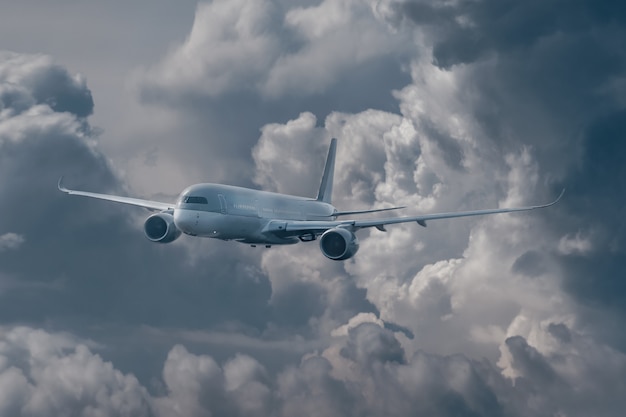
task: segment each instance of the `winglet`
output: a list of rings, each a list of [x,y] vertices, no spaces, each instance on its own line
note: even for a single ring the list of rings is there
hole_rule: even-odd
[[[320,186],[317,198],[317,200],[331,204],[333,186],[334,174],[335,159],[336,153],[336,145],[337,139],[332,137],[330,145]]]
[[[554,201],[543,205],[537,206],[534,208],[543,208],[548,207],[554,205],[560,201],[564,194],[566,190],[564,187],[558,197]]]
[[[551,204],[555,204],[560,201],[560,200],[563,196],[566,190],[566,188],[563,188],[560,194],[556,200]]]
[[[58,188],[60,191],[68,193],[69,191],[68,189],[63,186],[63,182],[64,176],[61,176],[58,181]]]

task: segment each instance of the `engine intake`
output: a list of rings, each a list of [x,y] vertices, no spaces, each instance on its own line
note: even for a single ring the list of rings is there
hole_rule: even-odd
[[[144,224],[144,231],[147,238],[154,242],[165,243],[169,243],[177,239],[181,235],[181,231],[175,226],[174,217],[169,212],[163,212],[161,213],[154,214],[147,218]]]
[[[354,233],[342,228],[333,228],[335,229],[330,229],[323,233],[320,239],[320,248],[323,254],[328,258],[334,260],[343,260],[348,259],[355,255],[359,248],[359,243],[357,238]]]

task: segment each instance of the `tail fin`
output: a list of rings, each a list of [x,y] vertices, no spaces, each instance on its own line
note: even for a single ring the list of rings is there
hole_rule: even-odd
[[[334,174],[335,159],[336,151],[336,145],[337,139],[333,138],[331,141],[328,153],[322,178],[317,198],[318,201],[322,201],[331,204],[333,186]]]

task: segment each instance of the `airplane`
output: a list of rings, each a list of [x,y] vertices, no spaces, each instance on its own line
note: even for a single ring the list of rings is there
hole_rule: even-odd
[[[347,216],[401,209],[406,207],[395,207],[365,210],[339,211],[331,204],[337,141],[334,137],[330,144],[318,193],[316,198],[307,198],[221,184],[204,183],[192,185],[182,191],[175,203],[168,203],[68,189],[63,184],[63,177],[59,178],[58,189],[67,194],[88,197],[141,207],[158,212],[149,216],[144,223],[144,233],[150,241],[161,243],[171,243],[183,234],[225,240],[231,240],[255,246],[261,244],[269,248],[273,245],[285,245],[318,240],[322,254],[331,260],[342,261],[352,258],[359,250],[359,242],[355,234],[357,230],[373,227],[385,233],[387,225],[414,222],[424,227],[432,220],[533,210],[552,206],[560,200],[565,190],[551,203],[533,206],[428,214],[414,216],[367,219],[338,219]]]

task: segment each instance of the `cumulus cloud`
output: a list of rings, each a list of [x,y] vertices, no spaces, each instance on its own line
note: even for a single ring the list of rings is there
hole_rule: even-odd
[[[581,113],[584,101],[573,100],[560,82],[546,90],[541,87],[556,76],[556,63],[546,56],[549,50],[567,57],[569,40],[552,34],[559,29],[554,24],[512,42],[510,50],[501,45],[485,46],[478,54],[462,55],[463,46],[445,53],[436,47],[465,26],[468,32],[493,30],[478,18],[487,1],[474,9],[468,4],[456,9],[453,3],[438,10],[422,5],[431,15],[430,24],[457,16],[448,27],[435,28],[411,15],[421,3],[406,3],[405,15],[418,24],[416,30],[429,36],[417,40],[425,52],[434,41],[433,58],[421,55],[411,64],[413,83],[397,93],[402,116],[378,113],[385,122],[362,156],[357,144],[365,138],[375,111],[356,115],[332,114],[323,123],[328,134],[340,138],[336,192],[338,207],[354,206],[360,202],[375,206],[383,203],[406,204],[422,212],[525,204],[553,198],[559,182],[573,178],[585,146],[594,151],[594,164],[585,165],[607,184],[615,182],[599,172],[603,139],[584,145],[584,130],[573,131],[570,121],[573,114],[591,124],[596,137],[614,137],[622,125],[613,117],[593,123],[594,114]],[[572,233],[566,213],[579,204],[579,217],[587,204],[569,201],[549,212],[452,222],[432,222],[426,230],[417,228],[391,229],[388,233],[364,232],[357,260],[343,264],[347,273],[367,292],[367,298],[378,310],[368,321],[388,320],[407,326],[416,335],[414,343],[397,335],[404,349],[463,353],[496,361],[504,350],[517,358],[512,362],[500,361],[508,375],[527,374],[530,392],[545,384],[559,392],[554,401],[545,400],[553,413],[568,408],[574,376],[561,374],[557,340],[571,342],[571,330],[592,327],[600,339],[587,338],[584,342],[604,350],[616,342],[609,323],[598,327],[603,308],[598,304],[593,315],[579,304],[580,298],[611,299],[615,306],[624,294],[616,280],[617,259],[599,271],[590,267],[573,272],[574,265],[588,264],[604,227]],[[286,191],[295,187],[278,178],[298,176],[303,167],[279,163],[278,152],[268,152],[274,146],[300,147],[283,135],[294,121],[267,129],[254,153],[262,185]],[[580,88],[588,92],[601,87],[614,69],[598,68]],[[382,159],[380,164],[371,158],[363,175],[372,175],[362,189],[352,165],[375,156]],[[267,257],[270,279],[276,280],[280,270],[277,257]],[[528,74],[520,71],[521,48],[537,61],[527,63]],[[621,233],[612,234],[610,251],[621,252]],[[310,121],[299,135],[324,134]],[[513,14],[526,23],[533,14],[523,8]],[[591,408],[593,393],[590,389],[581,401]],[[588,28],[602,26],[602,19],[591,18]],[[589,191],[601,198],[596,185],[586,182]],[[589,293],[594,278],[604,282]],[[537,111],[554,114],[554,120],[547,120]],[[587,38],[588,32],[572,34],[572,38]],[[568,282],[573,279],[583,287],[573,289]],[[619,407],[608,407],[602,411],[610,415]],[[622,172],[615,163],[614,179]],[[363,130],[358,129],[358,120],[366,121]],[[616,375],[602,365],[604,375]],[[617,290],[609,296],[606,285]],[[510,394],[495,392],[500,399]],[[534,76],[542,82],[532,86]],[[608,215],[614,223],[620,216]],[[568,82],[576,83],[577,72]],[[575,353],[578,361],[586,354]],[[622,358],[619,349],[612,354]],[[497,91],[495,86],[510,88]]]
[[[604,346],[596,346],[585,336],[577,334],[568,340],[555,340],[560,347],[551,353],[541,353],[520,336],[507,338],[504,349],[516,374],[514,382],[503,377],[490,362],[473,360],[462,355],[444,356],[418,351],[408,357],[393,333],[374,323],[362,323],[351,329],[346,337],[336,338],[324,352],[305,355],[299,364],[289,366],[275,374],[268,373],[264,366],[250,356],[237,354],[219,363],[209,355],[192,353],[180,344],[171,348],[162,367],[162,389],[152,393],[131,374],[125,374],[93,352],[103,347],[68,334],[48,332],[27,327],[3,328],[0,334],[0,385],[4,386],[0,402],[3,415],[28,416],[47,415],[51,412],[84,415],[154,415],[158,416],[257,415],[289,415],[305,412],[315,415],[409,415],[433,412],[443,415],[473,414],[484,415],[553,415],[557,412],[579,417],[597,411],[604,415],[618,415],[619,393],[624,387],[621,378],[626,366],[626,357]],[[602,375],[601,379],[584,379],[581,375]],[[598,382],[610,384],[610,388],[596,386]],[[606,357],[611,358],[609,370]]]
[[[81,415],[88,416],[181,416],[236,415],[270,415],[272,394],[267,386],[268,376],[263,366],[249,356],[235,355],[220,367],[211,356],[190,354],[183,346],[177,345],[171,349],[164,363],[162,376],[165,392],[161,395],[153,395],[131,374],[125,374],[91,350],[101,348],[93,343],[65,333],[55,333],[21,326],[11,328],[3,327],[0,332],[0,385],[3,389],[0,398],[0,411],[7,416]]]
[[[377,21],[371,11],[372,5],[368,2],[349,0],[330,0],[314,6],[297,6],[258,0],[239,0],[235,2],[218,1],[198,4],[192,29],[186,41],[174,50],[157,66],[147,71],[147,79],[141,83],[146,97],[175,96],[216,97],[241,91],[255,91],[267,98],[275,99],[283,96],[320,94],[347,74],[380,57],[401,52],[402,43],[394,42],[394,36],[383,23]]]
[[[337,341],[320,355],[308,357],[299,366],[284,371],[279,377],[279,389],[289,388],[290,400],[285,403],[286,410],[307,409],[308,399],[302,392],[316,392],[315,400],[324,413],[350,415],[410,415],[434,412],[440,415],[553,415],[560,412],[569,415],[585,415],[595,407],[593,399],[597,392],[585,389],[584,398],[575,398],[579,393],[581,378],[567,364],[577,363],[577,370],[598,365],[584,350],[589,340],[577,340],[575,350],[565,346],[567,359],[556,352],[552,355],[541,354],[520,336],[507,339],[506,345],[513,358],[514,367],[521,374],[514,382],[503,377],[495,366],[486,360],[472,360],[463,355],[442,356],[418,351],[403,359],[404,353],[394,335],[373,323],[365,323],[354,328],[347,339]],[[602,373],[620,387],[619,374],[624,364],[624,355],[603,347],[599,347],[619,364],[616,370],[603,369]],[[620,406],[615,403],[609,407],[602,407],[601,411],[607,415],[617,415]],[[615,391],[601,396],[610,401]],[[301,408],[296,408],[294,403],[302,401]]]
[[[238,0],[233,2],[217,1],[210,3],[198,3],[194,23],[189,36],[185,43],[170,54],[161,65],[154,70],[147,84],[153,84],[168,89],[182,91],[183,94],[205,94],[209,96],[217,96],[227,91],[253,89],[279,53],[279,41],[275,34],[267,31],[273,20],[273,7],[271,3],[263,0]]]
[[[78,415],[94,415],[146,416],[150,415],[149,397],[146,390],[139,383],[135,377],[116,370],[110,362],[105,362],[99,355],[92,353],[89,347],[80,343],[72,336],[64,334],[54,334],[26,327],[4,328],[0,331],[0,384],[3,388],[0,400],[1,415],[14,416]]]
[[[209,180],[253,187],[255,174],[250,150],[257,144],[260,127],[295,119],[302,112],[313,113],[320,121],[333,111],[358,112],[371,108],[387,110],[398,109],[391,90],[402,87],[410,79],[403,64],[407,62],[410,49],[405,41],[407,33],[393,30],[387,23],[371,13],[375,3],[349,0],[323,2],[319,5],[308,2],[270,2],[263,0],[244,0],[236,2],[218,1],[198,4],[193,27],[185,41],[177,44],[158,63],[136,70],[131,82],[142,104],[150,105],[152,111],[165,109],[172,119],[165,132],[162,128],[144,140],[146,148],[155,149],[160,161],[192,183]],[[140,170],[134,166],[144,160],[143,152],[127,170],[142,175],[139,181],[144,188],[153,189],[153,179],[162,176],[153,169]],[[171,181],[169,176],[163,182]]]
[[[28,309],[21,318],[37,320],[81,311],[84,316],[118,318],[126,323],[134,317],[144,323],[163,316],[155,313],[166,305],[146,293],[159,280],[167,286],[174,285],[181,291],[179,300],[162,286],[165,303],[188,304],[182,292],[216,294],[215,290],[190,290],[197,285],[224,286],[219,280],[206,280],[198,277],[219,276],[235,264],[223,263],[207,271],[201,263],[192,263],[179,242],[164,248],[147,244],[142,235],[140,224],[146,216],[141,212],[99,202],[69,197],[56,189],[56,181],[63,174],[70,186],[118,194],[124,193],[124,187],[106,157],[102,154],[87,122],[78,115],[91,111],[91,102],[76,114],[58,111],[34,98],[37,87],[25,82],[18,85],[24,96],[30,97],[31,107],[20,112],[8,107],[12,112],[0,121],[0,173],[3,180],[0,184],[1,204],[3,213],[0,230],[13,230],[16,235],[38,237],[22,241],[18,257],[14,251],[1,251],[1,271],[25,283],[55,283],[35,296],[24,289],[17,289],[6,295],[9,301],[3,303],[5,318],[10,321],[21,314],[19,306],[29,304],[24,300],[41,299],[36,308]],[[0,68],[10,67],[1,73],[28,74],[34,66],[43,74],[48,70],[57,73],[58,67],[49,59],[28,55],[17,58],[12,54],[7,63],[0,64]],[[253,298],[259,297],[261,307],[269,295],[269,286],[254,268],[241,265],[241,272],[232,272],[245,281],[249,278],[252,286],[235,284],[237,280],[229,280],[225,287],[233,285],[245,291],[254,287],[258,290],[247,294]],[[4,246],[16,246],[19,239],[12,235],[3,235]],[[220,302],[208,302],[209,309],[220,310]],[[126,288],[127,296],[117,290],[116,281]],[[208,316],[188,311],[201,322]],[[145,299],[139,309],[136,302]],[[94,245],[85,246],[85,239]],[[43,81],[51,79],[42,74]],[[234,251],[224,249],[226,255]],[[174,277],[184,277],[175,282]],[[25,259],[39,259],[34,262]]]
[[[284,23],[285,27],[295,32],[295,38],[301,42],[301,46],[293,53],[281,55],[275,62],[261,88],[264,94],[271,97],[293,94],[318,94],[326,90],[345,75],[358,70],[359,66],[367,65],[385,56],[397,54],[401,55],[402,45],[384,25],[377,21],[371,11],[374,2],[347,0],[326,0],[317,5],[308,7],[296,7],[285,12]]]
[[[189,352],[181,345],[176,345],[169,353],[164,366],[163,377],[168,390],[166,396],[154,399],[157,415],[170,416],[239,415],[265,416],[271,413],[272,394],[267,384],[268,380],[265,369],[253,358],[243,355],[237,355],[229,360],[221,367],[208,355],[195,355]]]
[[[89,135],[89,127],[82,118],[91,111],[81,79],[43,65],[64,89],[57,100],[26,76],[0,84],[0,174],[17,180],[0,184],[2,211],[13,217],[0,228],[26,237],[17,250],[0,252],[0,274],[50,284],[44,294],[14,290],[0,306],[4,319],[40,322],[78,315],[107,323],[154,326],[163,337],[151,369],[164,364],[151,395],[122,371],[96,373],[131,392],[156,415],[282,415],[305,414],[336,415],[618,415],[623,409],[624,340],[623,221],[620,188],[623,178],[623,100],[619,96],[625,55],[615,46],[624,38],[622,6],[595,7],[582,2],[466,2],[376,1],[326,0],[318,3],[216,2],[199,5],[189,38],[147,71],[139,84],[144,102],[165,103],[180,112],[185,130],[176,146],[216,171],[214,178],[251,178],[264,189],[310,196],[315,195],[329,138],[339,137],[334,203],[341,209],[407,205],[406,214],[548,202],[566,183],[567,197],[549,210],[484,218],[431,222],[425,229],[413,224],[359,232],[362,244],[355,259],[342,263],[326,261],[313,243],[252,253],[237,247],[198,242],[161,248],[142,246],[130,218],[85,201],[90,210],[65,214],[70,206],[47,191],[61,169],[72,165],[76,179],[118,192],[123,186]],[[11,356],[4,380],[13,382],[2,403],[16,411],[35,388],[19,358]],[[46,357],[107,368],[107,362],[75,342]],[[395,58],[410,50],[406,85],[395,85],[394,106],[387,106],[379,91],[390,93],[386,68],[399,66]],[[12,56],[12,72],[24,73],[41,58]],[[188,337],[178,327],[224,331],[207,339]],[[278,353],[249,346],[283,340]],[[361,100],[362,86],[385,87]],[[49,231],[41,240],[33,240],[35,226]],[[24,266],[22,252],[41,264]],[[62,261],[68,251],[81,262]],[[232,333],[247,335],[231,344]],[[203,255],[186,257],[187,248]],[[137,335],[128,339],[144,348]]]
[[[588,252],[592,249],[592,244],[589,240],[584,238],[578,234],[573,237],[568,235],[561,238],[559,242],[558,249],[559,252],[564,255],[569,255],[575,253],[584,254]]]
[[[0,236],[0,252],[8,250],[13,250],[19,248],[19,246],[23,244],[25,240],[23,236],[13,233],[6,233]]]
[[[257,167],[255,181],[264,189],[289,194],[316,195],[315,185],[321,177],[324,162],[319,158],[329,142],[326,132],[321,128],[316,128],[317,119],[312,113],[301,113],[297,119],[291,120],[285,124],[270,124],[263,126],[260,137],[252,153]],[[297,157],[286,159],[284,155],[293,155]],[[315,158],[305,157],[314,154]]]
[[[3,117],[0,121],[0,206],[3,215],[0,219],[0,230],[12,232],[2,234],[0,257],[0,284],[2,288],[0,314],[4,324],[27,323],[34,327],[48,325],[77,332],[116,345],[124,338],[124,346],[140,346],[143,342],[134,329],[138,326],[198,328],[218,328],[232,332],[242,331],[257,335],[263,331],[274,313],[268,302],[272,293],[269,280],[256,265],[259,254],[246,247],[199,240],[179,241],[165,247],[152,244],[144,238],[141,226],[147,214],[140,210],[65,195],[57,190],[56,181],[63,174],[67,184],[72,187],[116,194],[127,193],[117,173],[102,153],[87,121],[77,114],[55,111],[48,103],[38,103],[28,82],[14,86],[24,99],[4,103]],[[107,353],[143,378],[151,378],[161,359],[156,352],[164,354],[170,349],[172,336],[154,342],[154,357],[147,359],[142,349],[111,349]],[[40,57],[26,55],[19,58],[25,69],[40,62]],[[50,71],[55,71],[55,65],[48,59]]]
[[[90,90],[86,86],[85,78],[80,75],[70,75],[62,66],[55,64],[49,56],[43,55],[31,56],[5,51],[0,51],[0,82],[2,86],[0,93],[2,100],[2,107],[19,111],[29,107],[29,99],[38,104],[46,104],[56,112],[69,112],[79,117],[86,117],[92,113],[94,105]],[[24,96],[22,88],[29,90],[30,97]]]

